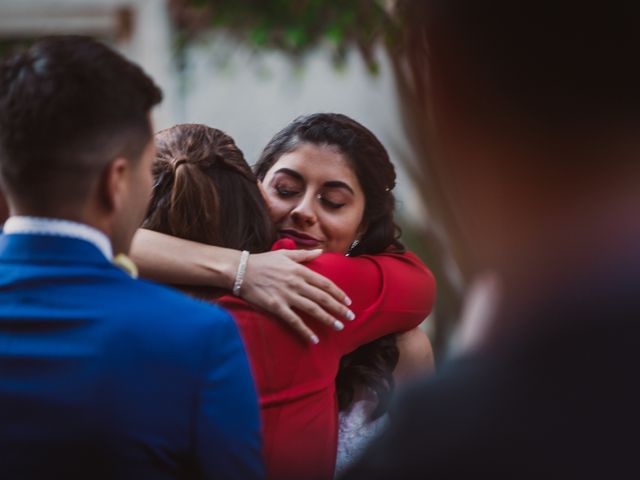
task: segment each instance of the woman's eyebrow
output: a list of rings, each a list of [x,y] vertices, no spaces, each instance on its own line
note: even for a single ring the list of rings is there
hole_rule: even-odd
[[[301,174],[294,170],[284,167],[286,168],[281,168],[274,173],[274,176],[281,173],[292,177],[299,181],[304,182],[304,178]]]
[[[324,187],[333,188],[342,188],[348,190],[352,195],[356,195],[353,189],[347,184],[344,182],[335,180],[333,181],[328,181],[324,183]]]
[[[323,184],[324,187],[333,188],[341,188],[346,190],[355,196],[354,190],[346,183],[342,181],[336,180],[331,180],[333,181],[328,181]],[[284,167],[279,169],[274,173],[274,177],[278,174],[284,174],[290,176],[299,181],[305,183],[304,177],[298,172],[294,170],[289,168]]]

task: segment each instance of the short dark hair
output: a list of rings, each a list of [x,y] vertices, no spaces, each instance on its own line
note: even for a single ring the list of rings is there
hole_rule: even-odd
[[[253,253],[268,251],[276,239],[276,231],[258,187],[256,178],[240,150],[230,136],[219,130],[201,124],[182,124],[159,132],[155,135],[156,155],[153,167],[154,183],[152,198],[143,227],[178,237],[206,244],[249,251]]]
[[[361,124],[345,115],[333,113],[317,113],[297,118],[274,136],[264,149],[254,168],[259,179],[263,180],[267,172],[283,154],[291,152],[303,144],[325,145],[337,148],[346,158],[356,175],[365,195],[365,206],[363,220],[368,226],[359,243],[350,253],[351,255],[374,254],[390,249],[402,251],[403,247],[399,241],[400,230],[394,220],[395,198],[391,190],[395,187],[396,176],[394,167],[385,148],[373,133]]]
[[[508,0],[406,0],[402,2],[409,33],[408,49],[429,60],[429,68],[437,69],[443,82],[455,83],[459,101],[478,107],[484,113],[492,111],[508,114],[511,119],[547,133],[558,132],[565,136],[569,130],[613,131],[640,125],[640,67],[638,63],[638,50],[640,43],[640,12],[635,2],[614,0],[603,2],[540,0],[518,1]]]
[[[121,155],[134,162],[139,159],[151,136],[149,110],[163,99],[160,90],[141,68],[106,46],[89,38],[77,36],[58,36],[41,39],[26,51],[9,57],[0,64],[0,178],[7,196],[36,213],[52,213],[61,205],[84,201],[97,177],[110,160]]]

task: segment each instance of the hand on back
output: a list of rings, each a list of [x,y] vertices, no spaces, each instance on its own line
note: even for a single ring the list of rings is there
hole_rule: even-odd
[[[337,330],[343,330],[342,319],[352,320],[355,315],[347,308],[351,301],[332,281],[300,264],[317,258],[322,252],[318,250],[307,251],[303,250],[278,250],[271,252],[251,255],[248,262],[240,296],[249,303],[264,309],[280,318],[300,336],[313,343],[318,343],[318,338],[299,316],[305,314]]]

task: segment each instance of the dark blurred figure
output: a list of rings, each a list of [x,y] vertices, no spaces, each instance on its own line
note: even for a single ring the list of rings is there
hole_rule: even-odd
[[[435,0],[405,3],[410,64],[417,73],[416,91],[425,108],[431,152],[464,236],[477,273],[490,272],[499,279],[501,302],[477,346],[442,368],[435,380],[414,386],[396,405],[394,424],[345,478],[629,478],[640,478],[636,439],[640,426],[640,395],[636,380],[640,354],[640,70],[638,63],[640,13],[635,2],[600,2]]]
[[[0,189],[0,230],[2,225],[5,222],[8,217],[9,213],[8,211],[8,207],[4,198],[4,195]]]
[[[155,154],[149,112],[161,99],[161,91],[141,69],[102,44],[82,37],[51,37],[0,63],[0,178],[11,212],[0,238],[0,478],[103,479],[260,478],[262,471],[257,397],[239,333],[230,315],[218,308],[200,303],[160,286],[134,279],[112,263],[113,253],[127,253],[134,233],[144,216],[152,188],[151,164]]]

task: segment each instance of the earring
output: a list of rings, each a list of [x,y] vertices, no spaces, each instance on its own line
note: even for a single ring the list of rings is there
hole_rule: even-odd
[[[356,239],[355,239],[350,246],[345,256],[351,256],[351,255],[353,251],[358,245],[360,242],[360,240]]]

